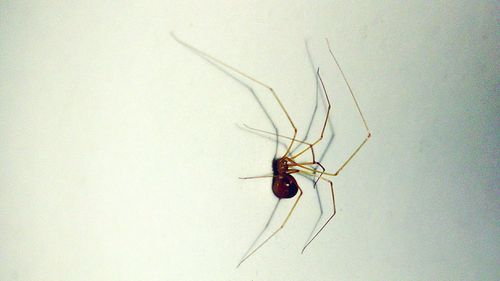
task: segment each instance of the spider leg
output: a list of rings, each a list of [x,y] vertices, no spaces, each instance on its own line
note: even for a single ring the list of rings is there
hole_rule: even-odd
[[[204,57],[222,66],[227,68],[244,77],[260,85],[270,91],[273,96],[279,105],[289,121],[293,129],[293,136],[289,145],[283,156],[287,156],[295,140],[297,133],[297,129],[288,112],[279,98],[273,88],[257,79],[245,73],[237,68],[230,65],[212,56],[207,53],[200,50],[176,37],[172,32],[171,36],[179,43],[190,49],[195,51],[200,54]]]
[[[311,243],[323,230],[336,214],[335,192],[334,189],[333,182],[330,180],[323,177],[319,178],[329,183],[332,199],[332,203],[333,209],[332,213],[325,223],[322,226],[314,235],[310,235],[312,236],[305,245],[302,250],[302,254],[305,250]],[[314,175],[311,173],[303,171],[298,172],[307,175]],[[321,211],[320,217],[322,216],[322,212]],[[318,220],[319,222],[319,217]]]
[[[367,132],[367,134],[365,138],[361,143],[347,159],[337,170],[336,172],[331,175],[333,176],[337,176],[342,169],[349,163],[358,152],[365,144],[371,136],[371,134],[370,129],[369,129],[365,118],[362,112],[358,102],[350,85],[342,69],[335,56],[334,55],[329,43],[328,39],[326,39],[327,45],[330,53],[338,69],[339,69],[344,81],[346,84],[352,97],[356,107],[358,111],[363,122],[365,128]]]

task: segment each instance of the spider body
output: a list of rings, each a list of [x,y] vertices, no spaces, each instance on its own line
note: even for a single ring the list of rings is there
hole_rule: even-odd
[[[277,158],[273,159],[272,164],[273,171],[272,190],[275,196],[281,199],[286,198],[290,198],[294,197],[297,193],[299,188],[296,179],[290,174],[297,171],[289,169],[287,158],[283,157],[284,158]]]

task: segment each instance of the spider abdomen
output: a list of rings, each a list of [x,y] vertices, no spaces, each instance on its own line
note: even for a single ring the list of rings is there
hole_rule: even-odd
[[[279,176],[273,179],[272,188],[272,190],[276,197],[281,198],[279,199],[286,198],[291,198],[295,196],[297,194],[298,190],[298,185],[294,177],[288,174],[286,174],[282,176]]]

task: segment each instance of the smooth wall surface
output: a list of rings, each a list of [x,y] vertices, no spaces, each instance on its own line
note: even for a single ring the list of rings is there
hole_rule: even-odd
[[[265,1],[1,1],[0,7],[0,280],[499,280],[499,99],[498,3],[492,1]],[[302,140],[313,117],[308,141],[318,138],[325,115],[324,102],[314,73],[318,67],[333,105],[325,137],[315,149],[327,171],[335,171],[367,135],[347,89],[323,39],[327,37],[354,90],[373,136],[334,181],[338,214],[302,255],[301,251],[320,213],[316,192],[306,177],[296,177],[304,193],[286,227],[236,270],[236,266],[262,230],[276,203],[270,189],[270,179],[241,180],[237,177],[269,174],[275,149],[274,134],[258,134],[242,129],[243,124],[273,132],[273,123],[282,135],[291,136],[291,126],[271,94],[258,84],[209,62],[174,40],[170,33],[273,87],[296,124]],[[269,226],[256,243],[260,242],[280,224],[294,201],[280,203]],[[327,182],[320,181],[318,189],[324,214],[319,221],[323,223],[332,210]],[[302,159],[311,160],[307,152]]]

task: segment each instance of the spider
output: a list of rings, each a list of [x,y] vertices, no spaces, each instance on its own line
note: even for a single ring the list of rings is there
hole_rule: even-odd
[[[316,159],[314,148],[323,138],[327,123],[328,123],[331,106],[330,100],[318,68],[316,74],[319,79],[324,94],[327,102],[326,116],[322,128],[320,135],[314,142],[310,143],[305,141],[297,140],[297,128],[285,107],[273,88],[257,79],[226,63],[210,55],[179,39],[171,32],[172,38],[182,45],[194,51],[204,58],[210,61],[220,65],[248,79],[265,88],[271,93],[283,112],[286,116],[293,130],[293,135],[290,137],[253,128],[245,125],[246,129],[266,134],[270,134],[287,139],[290,141],[284,154],[280,157],[275,157],[272,161],[272,174],[262,176],[246,177],[241,177],[241,179],[251,179],[272,177],[272,190],[274,195],[280,200],[285,199],[296,198],[292,206],[287,215],[279,227],[257,246],[252,245],[248,250],[240,261],[237,266],[238,267],[255,253],[282,229],[283,229],[294,211],[303,194],[304,193],[294,177],[294,174],[300,174],[305,176],[314,178],[314,185],[315,189],[319,180],[326,181],[330,187],[332,202],[332,213],[323,225],[308,240],[302,250],[302,253],[310,244],[323,230],[336,214],[335,194],[333,182],[324,176],[336,177],[353,158],[371,137],[371,133],[361,109],[352,89],[341,67],[333,53],[328,39],[326,39],[327,46],[330,54],[340,72],[358,111],[366,131],[366,135],[364,139],[335,172],[327,172],[323,165]],[[300,162],[295,159],[308,151],[312,154],[312,160],[307,162]],[[308,146],[297,153],[293,153],[292,149],[296,142]]]

